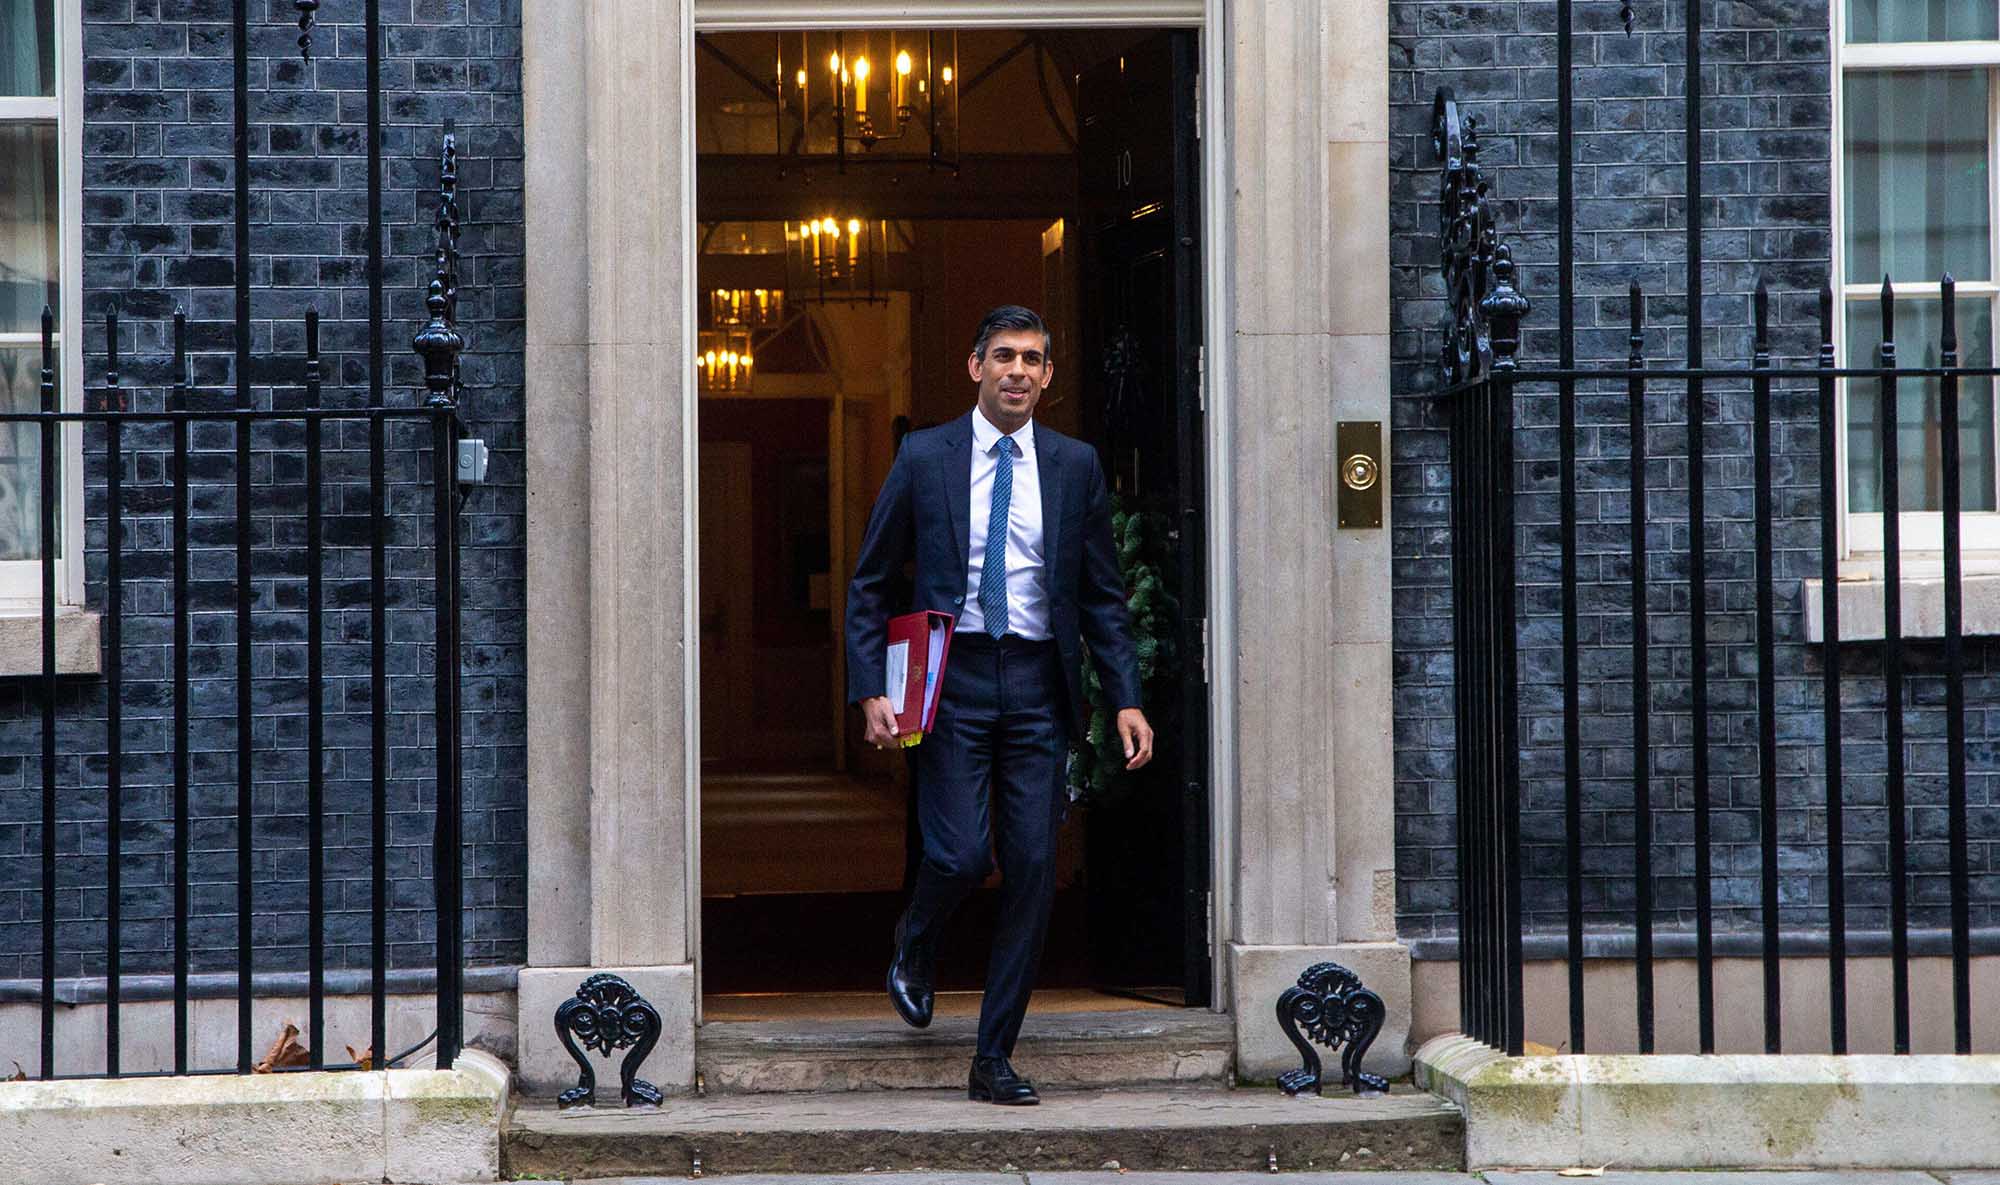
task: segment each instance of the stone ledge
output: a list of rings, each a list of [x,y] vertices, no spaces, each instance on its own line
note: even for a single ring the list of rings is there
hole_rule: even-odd
[[[2000,1125],[1993,1122],[1995,1098],[2000,1096],[2000,1056],[1778,1055],[1576,1055],[1511,1058],[1460,1034],[1431,1039],[1415,1055],[1416,1082],[1458,1106],[1465,1118],[1467,1168],[1557,1169],[1580,1166],[1634,1169],[1954,1169],[2000,1164]]]
[[[1880,641],[1885,637],[1886,609],[1886,583],[1878,572],[1859,578],[1842,578],[1838,583],[1839,632],[1842,643]],[[1911,564],[1904,569],[1901,585],[1901,637],[1912,639],[1936,639],[1945,636],[1944,602],[1945,584],[1941,572]],[[1962,580],[1962,636],[1971,637],[2000,635],[2000,572],[1966,572]],[[1807,644],[1824,644],[1824,583],[1818,579],[1802,579],[1801,609]]]
[[[432,1185],[495,1181],[499,1170],[499,1135],[510,1082],[505,1065],[477,1051],[466,1051],[452,1070],[396,1070],[0,1083],[0,1145],[8,1149],[10,1177],[43,1185],[81,1185],[109,1181],[145,1182],[149,1185],[328,1185],[363,1180]]]
[[[55,616],[57,675],[98,675],[101,669],[100,614],[94,611],[72,606],[59,607]],[[0,678],[38,676],[43,673],[40,611],[8,608],[0,611]]]

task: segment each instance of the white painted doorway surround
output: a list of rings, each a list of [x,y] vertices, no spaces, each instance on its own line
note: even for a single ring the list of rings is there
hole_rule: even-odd
[[[684,362],[695,336],[692,87],[695,31],[768,28],[922,26],[1135,26],[1200,28],[1207,412],[1215,999],[1238,1017],[1239,1072],[1268,1077],[1291,1053],[1267,1018],[1278,991],[1315,959],[1338,958],[1384,995],[1392,1016],[1371,1063],[1401,1068],[1411,986],[1407,950],[1394,941],[1388,531],[1335,532],[1332,512],[1335,420],[1388,420],[1387,0],[858,0],[835,7],[808,0],[588,0],[523,9],[527,244],[529,955],[517,992],[520,1080],[533,1093],[574,1078],[552,1030],[553,1009],[594,969],[621,973],[661,1010],[667,1028],[645,1074],[664,1088],[691,1084],[699,1003],[699,684],[694,375]]]

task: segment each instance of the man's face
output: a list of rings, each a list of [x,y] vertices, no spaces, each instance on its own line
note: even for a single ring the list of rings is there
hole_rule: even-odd
[[[1024,425],[1031,416],[1041,394],[1053,377],[1053,364],[1047,355],[1047,343],[1043,334],[1032,330],[998,330],[988,340],[984,356],[970,355],[968,361],[969,376],[978,384],[977,406],[991,423],[1009,433]]]

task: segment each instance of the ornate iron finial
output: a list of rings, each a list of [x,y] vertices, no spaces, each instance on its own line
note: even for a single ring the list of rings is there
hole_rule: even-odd
[[[300,31],[298,43],[303,61],[310,63],[312,59],[312,34],[321,0],[293,0],[298,13],[298,24]]]
[[[1477,118],[1460,116],[1451,88],[1439,88],[1433,107],[1433,147],[1445,166],[1441,180],[1439,220],[1440,262],[1451,313],[1439,366],[1439,380],[1447,387],[1482,378],[1495,366],[1494,318],[1511,317],[1504,330],[1510,344],[1503,356],[1510,358],[1519,343],[1518,324],[1530,307],[1526,297],[1514,288],[1511,251],[1499,243],[1486,180],[1480,165]],[[1504,260],[1506,274],[1504,299],[1492,304],[1499,267]]]
[[[1387,1092],[1386,1079],[1361,1071],[1361,1061],[1379,1033],[1386,1016],[1386,1008],[1379,995],[1364,986],[1356,974],[1335,962],[1314,964],[1279,997],[1276,1009],[1278,1022],[1303,1059],[1303,1068],[1282,1073],[1277,1081],[1286,1094],[1322,1093],[1322,1063],[1308,1040],[1341,1051],[1342,1081],[1358,1094]]]
[[[436,238],[435,254],[436,276],[443,284],[447,304],[446,313],[448,323],[455,325],[458,293],[459,239],[461,226],[457,189],[457,147],[453,121],[447,119],[440,163],[440,200],[434,225]]]
[[[411,344],[424,361],[428,407],[453,406],[459,401],[463,386],[460,357],[465,343],[455,327],[458,287],[460,217],[457,196],[456,139],[452,122],[447,120],[441,158],[440,199],[435,222],[434,272],[425,302],[429,318]]]
[[[1631,0],[1624,0],[1620,7],[1620,16],[1625,33],[1629,36],[1634,32],[1634,23],[1635,17],[1634,6]]]
[[[413,340],[413,348],[424,360],[428,407],[454,406],[458,377],[458,356],[463,347],[463,339],[446,320],[448,304],[442,279],[433,279],[426,301],[429,319]]]
[[[662,1016],[627,981],[612,973],[597,973],[584,980],[573,997],[563,1002],[555,1013],[555,1025],[562,1044],[579,1066],[579,1084],[558,1095],[558,1109],[595,1105],[595,1073],[583,1051],[594,1050],[608,1056],[616,1049],[631,1048],[620,1065],[621,1094],[626,1106],[661,1103],[664,1094],[655,1086],[636,1077],[637,1071],[658,1040],[662,1030]]]
[[[1493,248],[1492,259],[1493,285],[1480,302],[1480,312],[1490,327],[1489,338],[1495,369],[1511,369],[1515,366],[1514,355],[1520,346],[1519,324],[1531,310],[1531,302],[1514,287],[1515,270],[1510,247],[1503,244]]]

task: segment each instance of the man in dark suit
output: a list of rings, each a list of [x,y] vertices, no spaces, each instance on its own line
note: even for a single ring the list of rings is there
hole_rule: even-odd
[[[909,905],[896,928],[887,990],[898,1013],[914,1027],[926,1027],[932,1015],[934,945],[947,916],[986,878],[997,845],[1002,876],[1001,920],[994,938],[968,1090],[971,1099],[1023,1105],[1039,1101],[1033,1085],[1012,1070],[1010,1059],[1033,987],[1053,896],[1056,837],[1067,808],[1066,757],[1088,718],[1079,662],[1087,640],[1132,770],[1151,760],[1154,737],[1141,709],[1136,659],[1112,536],[1106,480],[1094,449],[1031,421],[1038,399],[1053,377],[1049,334],[1038,314],[1018,306],[1001,306],[982,320],[967,365],[978,399],[966,416],[905,437],[872,511],[848,594],[846,620],[848,695],[866,717],[866,739],[880,748],[896,744],[896,720],[885,692],[885,623],[894,613],[932,609],[957,618],[932,732],[913,750],[924,853]],[[914,593],[907,607],[887,604],[891,580],[914,558]]]

